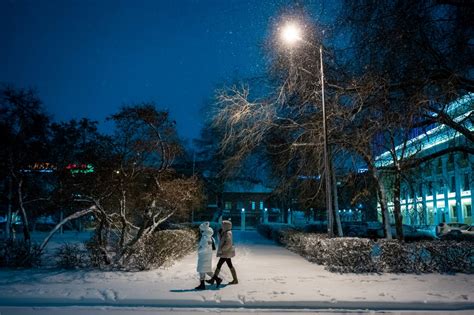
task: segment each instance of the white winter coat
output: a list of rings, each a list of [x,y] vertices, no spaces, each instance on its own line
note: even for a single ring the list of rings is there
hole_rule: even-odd
[[[199,244],[198,251],[198,255],[197,272],[204,273],[213,272],[212,265],[212,258],[213,254],[212,251],[212,247],[213,237],[212,239],[213,231],[210,227],[208,222],[204,222],[204,223],[200,225],[201,238]]]

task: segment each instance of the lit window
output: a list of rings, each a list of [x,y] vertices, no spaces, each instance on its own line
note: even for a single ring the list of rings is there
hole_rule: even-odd
[[[466,215],[464,216],[469,217],[473,216],[472,215],[472,209],[471,205],[466,205]]]
[[[226,201],[225,204],[225,209],[230,210],[232,207],[232,202]]]
[[[469,175],[467,172],[465,175],[464,173],[463,182],[463,191],[468,191],[470,190],[470,186]]]
[[[252,200],[251,205],[252,210],[255,210],[256,208],[256,203],[257,202],[253,201]]]
[[[264,202],[262,201],[261,200],[259,206],[260,210],[263,210],[264,208]]]
[[[450,208],[452,209],[452,214],[453,218],[457,218],[457,207],[458,206],[454,205]]]

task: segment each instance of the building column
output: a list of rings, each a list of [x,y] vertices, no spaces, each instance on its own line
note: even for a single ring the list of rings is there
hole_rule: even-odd
[[[429,216],[429,214],[427,210],[426,199],[426,186],[422,184],[421,190],[422,194],[422,203],[423,221],[419,223],[422,224],[428,224]]]
[[[414,217],[414,221],[410,223],[414,225],[415,225],[419,224],[419,220],[418,203],[418,191],[417,193],[418,187],[415,187],[414,192],[413,201]]]
[[[411,223],[411,219],[409,209],[409,202],[408,193],[406,189],[404,196],[405,198],[405,223],[409,225]]]
[[[440,223],[441,221],[441,214],[438,210],[437,203],[437,189],[434,187],[438,187],[437,186],[435,182],[433,188],[434,189],[433,198],[433,208],[434,218],[434,222],[436,225]]]
[[[430,193],[432,194],[433,200],[432,198],[433,204],[433,208],[434,224],[438,224],[441,222],[440,217],[440,213],[438,213],[437,200],[437,194],[438,190],[437,188],[438,178],[436,175],[436,168],[437,166],[435,165],[436,159],[435,161],[430,163],[431,173],[431,183],[432,183],[431,187],[432,191]]]
[[[463,223],[464,221],[464,216],[461,198],[462,200],[461,191],[461,183],[462,185],[461,179],[462,181],[461,175],[459,171],[459,166],[457,165],[457,161],[459,157],[457,153],[454,158],[454,167],[455,187],[455,195],[456,203],[457,217],[457,221]]]
[[[444,207],[445,221],[449,223],[450,221],[451,223],[449,204],[449,195],[448,197],[449,191],[449,179],[448,175],[447,166],[448,157],[447,156],[443,156],[441,157],[442,161],[442,169],[444,188]]]
[[[474,212],[474,180],[473,176],[474,172],[473,165],[474,167],[474,155],[470,154],[469,157],[469,164],[467,170],[469,170],[469,178],[470,188],[471,208],[471,214],[473,210]],[[474,221],[472,221],[471,224],[474,224]],[[473,217],[474,216],[471,216],[471,221]]]
[[[244,231],[245,231],[246,226],[245,217],[246,216],[245,213],[246,212],[244,208],[242,208],[241,213],[241,230]]]

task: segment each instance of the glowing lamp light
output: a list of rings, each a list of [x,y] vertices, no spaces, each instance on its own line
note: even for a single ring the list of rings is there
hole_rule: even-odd
[[[263,210],[266,212],[269,210],[266,208]]]
[[[299,26],[294,23],[287,23],[283,28],[281,33],[281,37],[284,42],[289,45],[294,45],[297,41],[301,40],[301,30]]]
[[[245,208],[242,208],[241,211],[244,212],[245,212]]]

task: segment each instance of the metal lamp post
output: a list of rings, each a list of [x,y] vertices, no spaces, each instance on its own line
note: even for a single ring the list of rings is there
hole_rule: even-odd
[[[320,57],[320,75],[321,83],[322,103],[323,125],[324,153],[325,184],[327,212],[327,218],[328,222],[327,227],[327,232],[330,237],[334,236],[333,228],[334,220],[331,178],[331,172],[329,160],[329,154],[327,137],[327,124],[325,102],[324,70],[323,65],[323,57],[322,46],[319,47]],[[282,28],[281,37],[284,42],[285,43],[290,46],[294,46],[296,42],[303,41],[301,34],[301,30],[296,23],[288,23]]]

